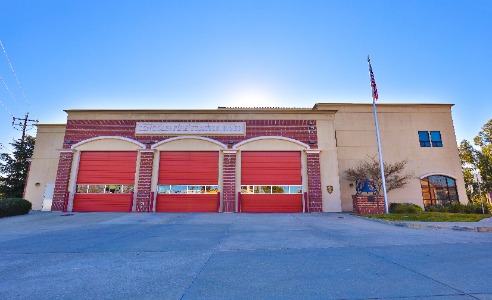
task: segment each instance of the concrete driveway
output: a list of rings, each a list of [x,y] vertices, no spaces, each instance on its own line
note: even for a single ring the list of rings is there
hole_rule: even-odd
[[[0,219],[0,299],[375,299],[492,299],[492,233],[402,228],[374,222],[344,214],[218,214],[78,213],[66,216],[56,212],[33,212],[25,216]]]

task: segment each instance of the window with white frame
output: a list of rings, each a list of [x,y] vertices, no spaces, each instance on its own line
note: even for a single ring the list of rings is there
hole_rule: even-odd
[[[158,184],[158,193],[161,194],[218,194],[218,185],[178,185],[162,184]]]
[[[241,193],[244,194],[302,194],[302,186],[298,185],[241,185]]]
[[[117,194],[121,193],[126,194],[132,193],[134,190],[134,185],[118,184],[78,184],[76,187],[76,193],[106,193]]]

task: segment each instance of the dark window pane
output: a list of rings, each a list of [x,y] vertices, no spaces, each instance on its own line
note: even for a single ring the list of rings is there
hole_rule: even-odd
[[[418,133],[419,137],[419,141],[427,141],[431,140],[429,138],[429,133],[426,131],[419,131]]]
[[[121,193],[121,185],[106,185],[105,189],[105,193]]]
[[[123,185],[123,193],[127,193],[128,194],[133,192],[134,190],[134,186],[132,185]]]
[[[302,186],[290,186],[290,194],[298,194],[302,193]]]
[[[456,182],[453,178],[447,177],[447,185],[450,187],[454,187],[456,186]]]
[[[250,194],[254,193],[254,187],[252,186],[248,186],[244,185],[242,186],[241,187],[241,193],[246,194]]]
[[[205,186],[188,186],[188,190],[187,193],[192,194],[206,193],[205,192]]]
[[[185,185],[171,185],[171,191],[169,191],[173,194],[186,194],[187,192],[187,186]]]
[[[445,176],[439,176],[433,175],[428,177],[430,187],[433,188],[439,188],[446,187],[447,185],[447,181]]]
[[[430,147],[431,145],[429,135],[430,134],[426,131],[420,131],[418,132],[420,145],[422,147]]]
[[[458,200],[458,196],[457,192],[455,188],[450,187],[449,190],[449,199],[452,201],[456,201]]]
[[[284,194],[288,194],[289,192],[289,186],[272,186],[272,193]]]
[[[430,134],[432,141],[441,141],[441,136],[440,131],[430,131]]]
[[[428,191],[423,190],[422,192],[423,196],[424,201],[425,200],[430,199],[432,199],[431,197],[431,193]]]
[[[207,186],[206,189],[206,193],[209,194],[217,194],[218,192],[218,186]]]
[[[105,185],[89,185],[89,189],[88,192],[91,193],[104,193]]]
[[[431,131],[430,134],[432,142],[432,146],[435,147],[442,147],[442,143],[440,131]]]
[[[158,193],[163,194],[167,194],[171,193],[171,186],[169,185],[158,185]]]
[[[429,184],[427,178],[423,178],[425,179],[421,179],[421,184],[422,188],[426,187],[428,190]]]
[[[88,188],[88,185],[77,185],[77,187],[76,192],[79,193],[87,193],[88,191],[87,192]]]

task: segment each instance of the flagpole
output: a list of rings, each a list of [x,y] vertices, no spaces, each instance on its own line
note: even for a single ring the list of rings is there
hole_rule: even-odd
[[[369,55],[368,56],[368,60],[371,83],[372,95],[373,103],[374,117],[376,130],[377,144],[378,148],[379,160],[381,172],[382,184],[384,200],[385,208],[385,213],[388,214],[389,212],[387,197],[386,183],[385,181],[384,166],[383,162],[381,145],[380,140],[378,121],[377,114],[376,103],[377,91],[374,79],[374,76],[372,72],[372,67],[371,67]]]

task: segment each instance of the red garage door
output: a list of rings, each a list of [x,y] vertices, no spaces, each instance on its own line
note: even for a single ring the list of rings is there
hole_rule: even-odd
[[[241,211],[246,212],[302,212],[302,185],[301,162],[301,152],[242,152],[241,157]]]
[[[77,179],[77,188],[73,204],[73,211],[86,212],[126,212],[131,211],[132,199],[132,194],[134,186],[136,167],[137,152],[97,152],[81,151],[80,161]]]
[[[159,173],[158,184],[158,192],[156,206],[156,211],[161,212],[216,212],[218,208],[218,152],[170,152],[166,151],[160,153]]]

